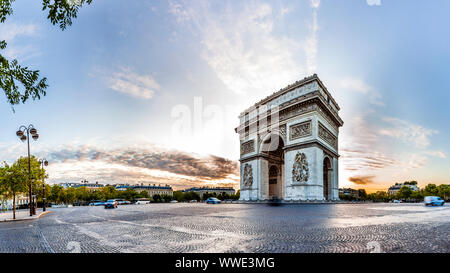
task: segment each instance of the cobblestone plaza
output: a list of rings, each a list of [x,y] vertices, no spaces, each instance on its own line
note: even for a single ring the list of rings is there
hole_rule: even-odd
[[[261,204],[227,204],[215,205],[179,203],[177,204],[157,204],[120,206],[116,209],[106,210],[102,207],[80,207],[61,209],[51,209],[53,212],[36,220],[0,223],[0,252],[174,252],[179,253],[202,252],[247,252],[254,253],[277,252],[286,253],[347,252],[450,252],[450,207],[446,205],[442,207],[426,207],[421,204],[299,204],[274,207]]]

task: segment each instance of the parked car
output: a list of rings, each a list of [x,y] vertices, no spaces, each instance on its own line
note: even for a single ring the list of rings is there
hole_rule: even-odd
[[[401,201],[399,200],[393,200],[393,203],[401,203]]]
[[[105,201],[105,206],[104,204],[105,209],[112,208],[117,208],[118,204],[118,202],[114,199],[110,199],[109,201],[108,199],[106,203]]]
[[[150,199],[140,198],[141,199],[137,199],[135,200],[135,204],[139,205],[146,204],[150,204]]]
[[[427,196],[424,198],[424,202],[427,207],[429,205],[434,206],[443,206],[445,202],[443,199],[437,196]]]
[[[178,201],[176,200],[171,200],[170,203],[178,203]]]
[[[89,206],[101,206],[105,205],[105,202],[104,202],[100,200],[94,200],[96,201],[91,201],[93,202],[89,203]]]
[[[222,201],[217,198],[213,197],[209,197],[206,201],[207,204],[220,204],[221,202]]]
[[[197,203],[199,201],[195,200],[190,200],[189,203]]]

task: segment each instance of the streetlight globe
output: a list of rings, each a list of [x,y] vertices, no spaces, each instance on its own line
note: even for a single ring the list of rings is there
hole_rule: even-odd
[[[34,135],[37,134],[37,129],[33,128],[30,129],[30,134]]]
[[[23,136],[24,134],[24,132],[20,130],[19,129],[16,133],[16,134],[19,138]]]
[[[36,140],[40,137],[39,136],[36,132],[36,134],[33,134],[32,137],[35,141]]]
[[[20,139],[23,143],[24,142],[27,140],[27,136],[23,135],[20,137]]]
[[[48,161],[46,159],[44,162],[45,167],[46,166],[48,166]]]

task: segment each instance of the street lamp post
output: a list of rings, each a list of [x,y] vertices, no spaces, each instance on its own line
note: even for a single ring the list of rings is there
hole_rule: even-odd
[[[29,198],[30,216],[32,216],[37,213],[36,212],[32,203],[32,188],[31,169],[30,148],[30,141],[29,143],[30,133],[34,141],[36,141],[39,137],[37,131],[34,127],[31,123],[28,127],[22,125],[16,133],[16,134],[20,139],[23,142],[27,141],[28,149],[28,165],[29,187]],[[25,134],[26,131],[26,136]]]
[[[44,172],[43,185],[43,210],[45,213],[46,209],[46,195],[45,178],[45,174]],[[43,172],[44,170],[44,166],[48,166],[48,162],[45,158],[43,159],[39,159],[39,164],[40,162]]]

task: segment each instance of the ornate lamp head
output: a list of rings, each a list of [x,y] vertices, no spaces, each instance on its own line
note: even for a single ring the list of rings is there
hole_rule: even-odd
[[[44,162],[45,167],[46,166],[48,166],[48,161],[46,159]]]
[[[36,141],[39,137],[40,136],[36,133],[32,135],[32,138]]]
[[[22,130],[18,130],[16,133],[16,134],[20,139],[24,134],[24,132]]]
[[[24,142],[27,140],[27,136],[26,135],[22,135],[20,138],[21,141]]]
[[[30,130],[30,134],[34,135],[37,134],[37,128],[36,130],[33,126]]]

